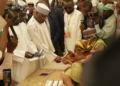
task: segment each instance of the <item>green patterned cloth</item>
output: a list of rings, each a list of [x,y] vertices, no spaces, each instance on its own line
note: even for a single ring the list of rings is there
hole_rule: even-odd
[[[73,63],[71,68],[66,71],[65,74],[69,76],[70,78],[71,76],[71,79],[78,83],[80,83],[80,77],[82,70],[82,64],[78,62],[74,62],[76,63]]]
[[[0,38],[2,35],[2,31],[0,31]]]

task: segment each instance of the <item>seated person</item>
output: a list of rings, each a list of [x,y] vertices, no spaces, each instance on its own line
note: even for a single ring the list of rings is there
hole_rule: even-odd
[[[75,44],[75,53],[71,52],[73,51],[68,51],[68,53],[62,60],[63,63],[66,64],[72,64],[74,62],[82,60],[80,59],[85,59],[86,56],[92,52],[100,51],[104,49],[106,46],[106,45],[103,40],[99,38],[95,35],[96,33],[95,34],[95,29],[88,29],[83,32],[84,39],[79,41]]]
[[[66,64],[70,64],[73,66],[66,68],[65,73],[61,74],[63,82],[66,86],[79,86],[80,82],[80,77],[82,69],[82,64],[81,59],[85,59],[85,61],[86,61],[92,57],[91,51],[92,53],[95,52],[100,51],[106,48],[106,45],[103,40],[102,40],[97,37],[96,37],[95,33],[91,33],[95,31],[92,31],[88,33],[88,31],[86,31],[87,34],[84,33],[84,38],[86,39],[78,41],[75,46],[75,53],[73,53],[70,51],[68,51],[68,54],[63,58],[62,62]],[[86,58],[87,56],[87,60]]]

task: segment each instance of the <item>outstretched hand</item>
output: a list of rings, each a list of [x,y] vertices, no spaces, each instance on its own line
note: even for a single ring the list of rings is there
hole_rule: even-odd
[[[28,58],[33,58],[35,56],[33,54],[28,51],[25,52],[25,57]]]
[[[61,58],[62,57],[58,56],[53,60],[57,63],[60,63],[61,62]]]

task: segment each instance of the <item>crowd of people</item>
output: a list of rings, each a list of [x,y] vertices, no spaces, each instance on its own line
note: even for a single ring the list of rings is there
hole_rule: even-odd
[[[27,3],[26,0],[19,0],[15,1],[9,0],[0,0],[0,59],[0,86],[15,86],[22,81],[39,67],[37,66],[40,65],[39,68],[41,68],[53,61],[57,63],[69,64],[72,65],[65,69],[61,76],[64,86],[111,86],[115,85],[116,86],[120,86],[119,79],[119,58],[119,47],[120,39],[119,41],[120,31],[120,1],[108,0],[77,0],[76,4],[73,0],[52,0],[51,4],[48,0],[40,0],[35,3],[31,2]],[[5,69],[11,69],[12,77],[10,85],[4,81],[3,70]],[[18,7],[19,11],[15,12],[7,7],[7,14],[5,8],[11,4]],[[38,60],[40,60],[37,56],[41,50],[43,50],[42,55],[44,57],[40,64],[37,64]],[[38,58],[30,63],[28,62],[31,60],[35,58]],[[26,68],[28,66],[32,69]],[[22,73],[21,70],[25,70]],[[14,30],[13,32],[12,27]],[[18,24],[15,23],[18,22]],[[17,19],[16,17],[17,14]]]

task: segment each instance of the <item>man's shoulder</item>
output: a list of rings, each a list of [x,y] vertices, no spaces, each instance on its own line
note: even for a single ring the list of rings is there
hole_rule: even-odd
[[[116,17],[115,14],[112,14],[107,20],[106,18],[106,22],[110,22],[108,21],[114,22],[116,21]],[[111,20],[112,20],[113,21],[111,21]]]
[[[74,15],[77,16],[83,16],[82,12],[79,11],[75,9],[74,11]]]
[[[74,12],[75,16],[81,18],[79,17],[84,17],[84,15],[82,14],[83,13],[77,10],[74,11],[75,13]]]
[[[75,9],[74,12],[78,14],[82,13],[80,11]]]
[[[33,30],[35,27],[35,23],[33,22],[31,22],[27,24],[27,31]]]
[[[27,24],[27,29],[29,29],[29,28],[34,26],[35,24],[35,22],[33,18],[31,18],[29,22]]]

